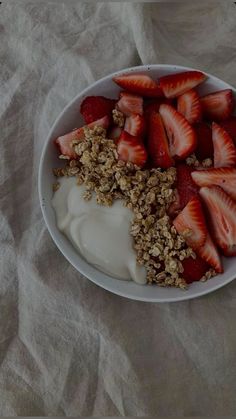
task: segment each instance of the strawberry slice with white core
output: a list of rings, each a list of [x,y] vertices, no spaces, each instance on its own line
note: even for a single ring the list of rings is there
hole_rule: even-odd
[[[164,93],[165,97],[170,98],[174,98],[179,96],[194,88],[201,83],[206,79],[206,75],[199,71],[188,71],[164,76],[159,79],[159,84]]]
[[[124,128],[128,133],[134,136],[141,136],[144,134],[145,126],[145,121],[143,115],[133,114],[126,118]]]
[[[148,145],[149,154],[153,163],[155,167],[159,167],[165,169],[166,169],[174,165],[174,161],[170,155],[168,141],[163,124],[161,117],[157,112],[153,112],[150,116],[149,121]]]
[[[219,125],[214,122],[212,124],[212,138],[214,150],[214,167],[218,168],[221,167],[232,167],[236,165],[236,148],[232,139],[228,133]]]
[[[204,245],[206,241],[207,235],[207,230],[204,216],[202,208],[200,201],[197,197],[193,197],[177,217],[172,221],[178,233],[183,236],[187,244],[195,250]]]
[[[142,141],[139,137],[135,137],[129,134],[125,131],[123,131],[118,141],[117,146],[117,151],[120,159],[127,162],[131,162],[136,165],[143,167],[147,160],[147,153]]]
[[[127,116],[131,116],[133,114],[137,114],[142,115],[143,113],[143,98],[140,96],[132,94],[126,92],[122,92],[122,94],[116,106],[118,110],[122,112],[123,114]]]
[[[207,236],[206,241],[203,246],[196,249],[196,253],[205,261],[214,268],[216,272],[221,273],[223,272],[223,268],[220,257],[219,253],[211,238],[210,234],[208,232]]]
[[[140,73],[129,73],[131,74],[127,74],[114,77],[113,80],[114,82],[124,89],[132,93],[138,94],[147,97],[158,97],[163,96],[163,93],[159,86],[157,82],[152,79],[151,77],[146,74]]]
[[[236,168],[212,168],[205,170],[197,170],[192,172],[191,175],[193,180],[199,187],[208,186],[220,186],[227,194],[231,196],[232,199],[236,200]]]
[[[235,145],[236,145],[236,116],[233,116],[228,119],[220,122],[220,125],[226,130],[233,140]]]
[[[199,97],[198,93],[194,90],[193,89],[189,91],[178,97],[177,106],[177,108],[178,112],[182,114],[187,120],[190,124],[193,124],[201,121],[202,115],[201,106]]]
[[[170,105],[162,104],[160,107],[159,112],[161,115],[169,140],[170,152],[171,156],[176,157],[180,159],[184,159],[188,156],[195,150],[196,146],[196,135],[194,130],[187,120],[177,111]]]
[[[75,140],[76,141],[81,141],[85,138],[84,135],[84,127],[80,127],[82,128],[75,129],[72,131],[66,134],[55,139],[55,143],[58,147],[60,151],[61,154],[70,158],[70,159],[74,159],[78,157],[77,156],[72,146],[72,142]],[[96,126],[100,126],[104,128],[105,129],[107,129],[109,124],[109,118],[108,116],[104,116],[104,117],[87,125],[86,126],[86,127],[93,128]]]
[[[220,187],[216,186],[210,187],[202,187],[199,193],[203,200],[206,205],[209,212],[212,226],[212,234],[218,245],[222,249],[224,254],[228,256],[232,256],[236,255],[236,204]]]
[[[233,94],[231,89],[227,89],[219,91],[204,96],[200,98],[202,109],[203,115],[208,119],[215,121],[221,121],[225,120],[231,116],[233,112],[234,106],[234,101]]]

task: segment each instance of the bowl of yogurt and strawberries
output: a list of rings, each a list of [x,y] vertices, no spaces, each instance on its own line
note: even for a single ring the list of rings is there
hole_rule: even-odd
[[[41,157],[39,173],[39,191],[41,207],[46,224],[55,243],[70,263],[81,273],[98,285],[116,294],[133,299],[152,302],[167,302],[189,299],[206,294],[221,287],[234,279],[236,268],[236,145],[235,89],[220,79],[201,71],[184,67],[168,65],[145,65],[116,72],[96,82],[78,95],[63,111],[54,124],[46,141]]]

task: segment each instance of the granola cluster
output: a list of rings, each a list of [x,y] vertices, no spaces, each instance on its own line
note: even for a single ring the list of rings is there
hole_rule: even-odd
[[[213,164],[212,159],[208,158],[205,159],[200,162],[197,158],[195,154],[193,152],[193,154],[186,158],[186,164],[194,167],[199,168],[203,167],[204,168],[208,168],[212,166]]]
[[[116,109],[113,109],[112,114],[114,124],[115,124],[122,128],[124,126],[125,122],[125,117],[123,113]]]
[[[176,171],[174,167],[164,171],[157,169],[143,170],[131,163],[119,160],[115,142],[106,138],[106,131],[99,126],[92,129],[84,128],[85,137],[84,141],[74,141],[73,146],[78,159],[72,160],[63,168],[54,169],[54,175],[59,176],[76,176],[78,185],[84,184],[86,188],[84,199],[89,200],[95,191],[97,203],[110,207],[115,199],[123,199],[126,207],[133,211],[134,216],[130,231],[134,241],[134,247],[137,253],[137,262],[147,268],[147,283],[156,283],[162,286],[174,286],[186,289],[186,282],[181,276],[183,270],[182,261],[188,257],[196,257],[192,249],[187,246],[184,238],[179,235],[170,221],[167,211],[174,198],[174,185],[176,178]]]

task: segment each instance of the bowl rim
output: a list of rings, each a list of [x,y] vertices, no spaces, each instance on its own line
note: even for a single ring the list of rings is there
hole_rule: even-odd
[[[52,228],[48,220],[43,201],[44,201],[42,189],[43,171],[43,164],[46,154],[48,145],[54,130],[64,113],[77,102],[78,99],[86,95],[86,94],[91,88],[116,76],[133,72],[146,72],[150,70],[159,70],[163,69],[168,70],[185,71],[192,70],[202,71],[209,77],[216,82],[225,83],[235,94],[236,90],[233,86],[221,79],[200,69],[185,66],[169,64],[147,64],[143,65],[130,67],[110,73],[107,75],[95,81],[73,97],[71,101],[63,108],[51,127],[44,143],[39,163],[38,174],[38,190],[40,205],[44,221],[51,237],[56,246],[71,265],[80,273],[96,285],[114,294],[132,300],[153,303],[153,302],[160,303],[165,303],[185,301],[201,297],[211,293],[223,287],[233,281],[236,276],[232,274],[229,278],[225,279],[223,283],[217,283],[209,289],[205,290],[203,289],[195,292],[194,294],[188,295],[187,291],[183,291],[183,295],[174,297],[172,296],[165,298],[139,296],[130,294],[128,295],[124,292],[119,290],[115,290],[109,285],[99,283],[93,276],[82,267],[78,268],[70,256],[62,249],[60,244],[55,236]],[[87,262],[85,262],[90,266],[93,266]],[[117,281],[121,281],[115,278]]]

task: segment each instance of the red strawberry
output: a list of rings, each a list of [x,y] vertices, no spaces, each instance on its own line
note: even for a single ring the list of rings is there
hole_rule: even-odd
[[[141,139],[139,137],[135,137],[129,134],[125,131],[123,131],[118,141],[117,146],[117,151],[120,159],[122,160],[131,162],[141,167],[146,163],[147,159],[147,153]]]
[[[233,140],[235,145],[236,145],[236,116],[232,116],[232,117],[224,121],[220,122],[220,125],[226,130]]]
[[[210,187],[202,187],[199,192],[206,206],[209,213],[212,227],[212,233],[219,247],[222,249],[224,254],[228,256],[232,256],[236,255],[236,202],[231,199],[220,187],[216,186]]]
[[[113,139],[116,142],[120,136],[122,132],[123,131],[121,127],[115,125],[113,126],[112,126],[108,133],[108,137],[109,139]]]
[[[232,199],[236,200],[236,168],[212,168],[207,170],[201,170],[193,171],[191,175],[193,180],[199,187],[216,185],[221,187],[227,194],[231,196]]]
[[[177,108],[178,112],[182,114],[187,120],[190,124],[193,124],[198,122],[201,121],[202,113],[200,101],[198,93],[194,90],[192,89],[182,95],[178,97],[177,106]]]
[[[111,99],[101,96],[87,96],[83,101],[80,108],[80,111],[84,119],[86,124],[88,124],[101,118],[104,116],[108,116],[111,121],[112,115],[112,110],[115,108],[116,100]]]
[[[72,141],[74,140],[79,141],[84,139],[84,127],[82,127],[69,132],[69,133],[59,137],[55,140],[55,142],[59,149],[61,153],[62,154],[71,158],[72,159],[77,157],[77,156],[72,146]],[[87,127],[92,128],[96,126],[100,126],[106,129],[107,129],[109,124],[109,120],[108,116],[104,116],[104,117],[87,125]]]
[[[145,128],[145,121],[143,116],[137,114],[133,114],[126,118],[124,127],[125,131],[134,136],[141,136],[144,134]]]
[[[204,216],[202,208],[200,201],[197,197],[193,197],[188,203],[177,217],[172,221],[178,233],[183,236],[187,244],[194,249],[196,249],[204,245],[207,235],[207,230]]]
[[[133,114],[137,114],[142,115],[143,113],[143,98],[140,96],[132,94],[126,92],[122,92],[122,94],[118,102],[117,103],[117,109],[127,116],[129,116]]]
[[[159,78],[159,84],[164,93],[167,98],[174,98],[181,95],[194,88],[201,83],[206,79],[206,75],[199,71],[188,71],[169,75]]]
[[[201,105],[202,107],[203,115],[210,120],[214,120],[219,121],[225,120],[231,116],[234,108],[234,101],[233,94],[231,89],[226,89],[212,93],[200,98]]]
[[[236,165],[236,149],[232,139],[226,131],[219,125],[213,122],[212,125],[212,136],[214,151],[214,167],[218,168],[219,167],[232,167]]]
[[[212,135],[212,131],[210,127],[205,123],[204,122],[200,122],[200,123],[194,125],[194,129],[197,137],[197,146],[195,152],[197,158],[201,161],[208,158],[212,158],[213,160],[213,148]]]
[[[198,188],[192,179],[191,174],[194,170],[192,167],[188,166],[185,164],[178,164],[177,167],[177,178],[176,187],[178,192],[180,205],[181,205],[180,209],[183,209],[187,204],[193,197],[198,197]]]
[[[191,257],[187,258],[182,261],[183,269],[184,267],[184,272],[182,273],[182,277],[184,278],[187,283],[191,283],[195,281],[199,281],[209,269],[210,267],[203,259],[198,256],[194,259]]]
[[[148,148],[149,154],[153,163],[155,167],[159,167],[165,169],[166,169],[174,165],[173,159],[171,158],[169,150],[168,142],[162,120],[160,114],[153,112],[150,117],[149,122],[148,144]]]
[[[163,96],[162,90],[160,88],[157,82],[155,81],[149,76],[145,74],[139,73],[132,73],[130,74],[122,75],[114,77],[113,80],[114,82],[124,89],[132,93],[133,93],[148,97],[158,97]]]
[[[167,133],[169,139],[170,151],[171,156],[175,156],[179,158],[184,159],[193,152],[196,146],[196,136],[195,132],[191,126],[185,118],[171,106],[163,103],[160,107],[159,111],[163,120]]]
[[[221,273],[223,272],[223,268],[219,254],[217,249],[213,242],[209,233],[208,232],[205,244],[201,247],[199,247],[196,251],[201,258],[215,269],[216,272]]]
[[[166,104],[170,104],[170,105],[174,102],[170,99],[162,98],[157,98],[155,99],[150,99],[144,102],[144,116],[147,122],[149,118],[149,117],[152,113],[153,112],[159,112],[160,105],[164,103]]]

